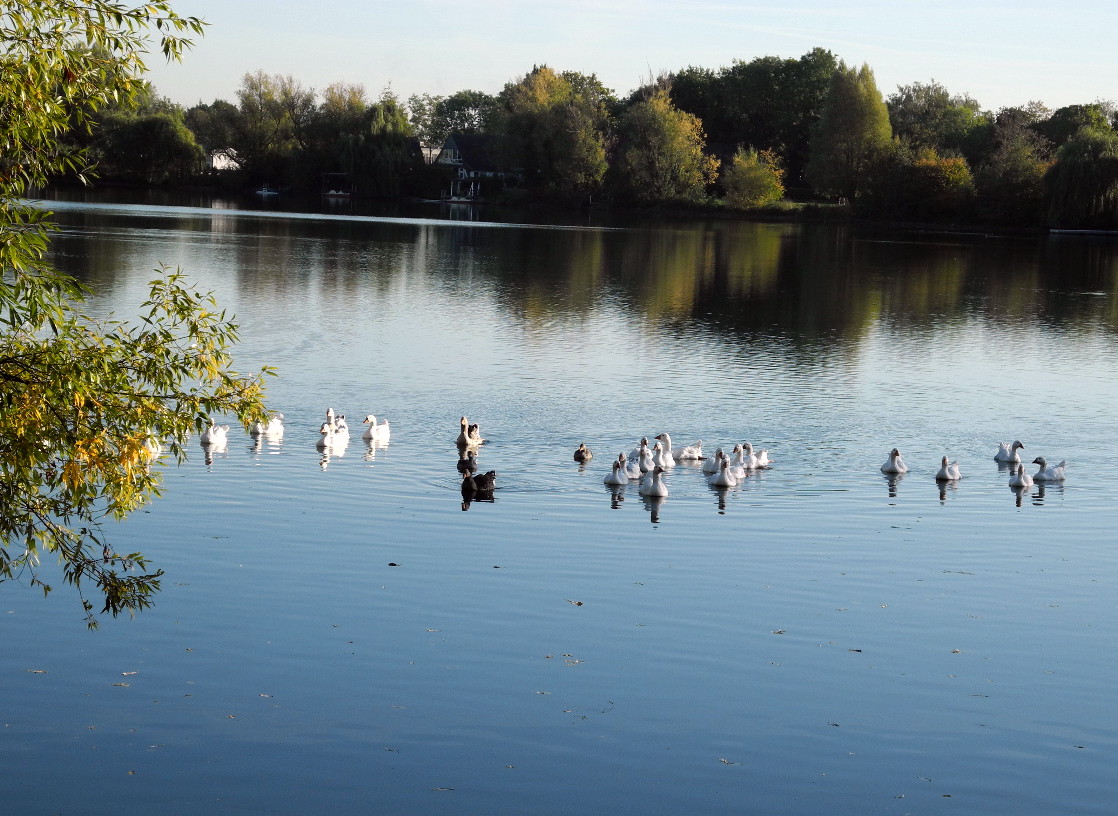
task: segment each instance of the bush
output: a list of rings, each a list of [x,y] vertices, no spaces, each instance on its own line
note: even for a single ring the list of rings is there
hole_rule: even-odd
[[[782,199],[785,191],[782,180],[784,172],[779,163],[778,157],[771,151],[758,151],[750,149],[739,148],[723,175],[722,182],[726,192],[726,200],[729,206],[739,209],[752,209],[766,206]]]

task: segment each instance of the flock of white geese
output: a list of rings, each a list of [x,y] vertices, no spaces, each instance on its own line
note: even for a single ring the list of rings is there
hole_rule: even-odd
[[[333,408],[327,408],[325,420],[320,426],[318,439],[316,443],[317,449],[324,452],[337,451],[344,449],[350,441],[350,431],[344,415],[335,413]],[[278,441],[283,438],[285,430],[283,413],[275,413],[266,421],[254,423],[250,428],[250,434],[255,438],[265,438],[271,441]],[[390,440],[390,427],[387,419],[377,420],[376,415],[368,414],[361,423],[365,426],[360,437],[368,443],[385,444]],[[200,436],[201,445],[208,450],[223,450],[227,445],[230,425],[218,425],[211,420],[211,424]]]
[[[1057,464],[1049,465],[1044,456],[1038,456],[1031,462],[1039,467],[1035,474],[1026,473],[1019,451],[1025,447],[1018,439],[1011,443],[999,442],[999,447],[993,458],[997,463],[1009,465],[1011,474],[1008,484],[1012,488],[1030,488],[1035,483],[1063,482],[1066,477],[1067,460],[1062,460]],[[939,482],[953,482],[963,478],[958,462],[944,456],[934,478]],[[888,475],[899,475],[907,472],[908,468],[897,448],[892,448],[888,459],[881,465],[880,471]]]
[[[666,497],[669,493],[662,476],[681,462],[701,463],[701,469],[710,485],[717,488],[735,487],[751,472],[769,468],[774,463],[765,449],[755,450],[750,442],[735,444],[728,454],[721,446],[709,458],[703,453],[702,441],[675,448],[668,433],[659,433],[650,446],[648,437],[642,437],[633,451],[620,453],[603,480],[606,485],[621,486],[637,481],[640,495],[651,497]],[[1009,487],[1026,489],[1036,483],[1063,482],[1066,477],[1067,460],[1050,465],[1042,455],[1031,461],[1039,467],[1035,474],[1027,473],[1019,452],[1025,446],[1018,439],[1011,443],[1000,442],[993,460],[1010,466]],[[462,476],[462,492],[493,490],[496,472],[477,474],[476,453],[484,441],[477,423],[471,424],[463,415],[456,443],[459,453],[458,471]],[[328,407],[316,446],[321,452],[342,450],[349,442],[350,432],[344,416]],[[369,443],[387,444],[391,433],[388,421],[369,414],[364,417],[361,438]],[[251,436],[276,441],[284,435],[283,413],[275,413],[265,422],[257,422],[250,429]],[[230,426],[211,423],[199,440],[207,450],[225,448]],[[955,482],[963,477],[958,462],[944,455],[935,476],[936,482]],[[893,448],[879,470],[888,475],[900,475],[909,471],[898,448]],[[581,442],[572,458],[584,464],[593,459],[593,452]]]
[[[674,447],[669,433],[659,433],[650,447],[648,437],[642,437],[636,447],[628,453],[621,452],[602,481],[608,486],[622,486],[634,481],[638,483],[638,494],[652,498],[668,497],[668,488],[663,479],[664,474],[669,472],[681,462],[701,463],[701,469],[710,485],[719,488],[734,487],[751,472],[770,467],[772,462],[766,449],[755,451],[751,443],[736,444],[728,454],[720,446],[710,458],[704,454],[701,440],[689,445]],[[583,442],[574,453],[574,460],[586,463],[594,456]]]

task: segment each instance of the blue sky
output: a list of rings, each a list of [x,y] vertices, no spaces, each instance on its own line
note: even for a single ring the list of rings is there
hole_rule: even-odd
[[[256,71],[293,76],[305,86],[320,89],[335,81],[363,84],[372,99],[388,86],[402,99],[413,93],[449,94],[466,88],[494,93],[538,64],[595,75],[621,96],[653,75],[693,65],[714,69],[768,54],[792,59],[820,45],[850,64],[869,63],[885,96],[902,84],[937,80],[954,93],[968,93],[990,111],[1039,99],[1051,108],[1103,99],[1118,101],[1118,3],[1089,0],[991,2],[872,0],[785,2],[622,0],[319,0],[176,0],[179,13],[202,17],[212,25],[180,65],[166,66],[160,56],[150,57],[151,79],[159,92],[187,106],[221,97],[233,102],[243,74]]]

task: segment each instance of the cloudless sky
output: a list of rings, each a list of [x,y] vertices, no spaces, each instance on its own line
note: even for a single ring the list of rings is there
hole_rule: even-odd
[[[762,56],[797,58],[819,45],[851,65],[869,64],[885,97],[899,85],[936,80],[953,93],[970,94],[988,111],[1038,100],[1051,107],[1118,99],[1118,4],[1111,0],[924,0],[830,0],[755,2],[732,0],[317,0],[174,0],[178,13],[204,18],[211,25],[182,64],[167,66],[160,55],[150,57],[151,79],[158,92],[186,106],[221,98],[235,103],[243,74],[257,71],[294,76],[303,86],[320,89],[335,81],[363,84],[371,100],[387,87],[403,100],[413,93],[447,95],[466,88],[494,94],[538,64],[595,75],[622,97],[654,75],[693,66],[715,69]]]

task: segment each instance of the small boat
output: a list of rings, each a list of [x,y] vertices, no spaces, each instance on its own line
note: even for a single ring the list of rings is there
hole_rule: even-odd
[[[256,195],[261,196],[271,196],[278,195],[279,191],[272,188],[267,184],[264,184],[262,187],[256,190]]]

